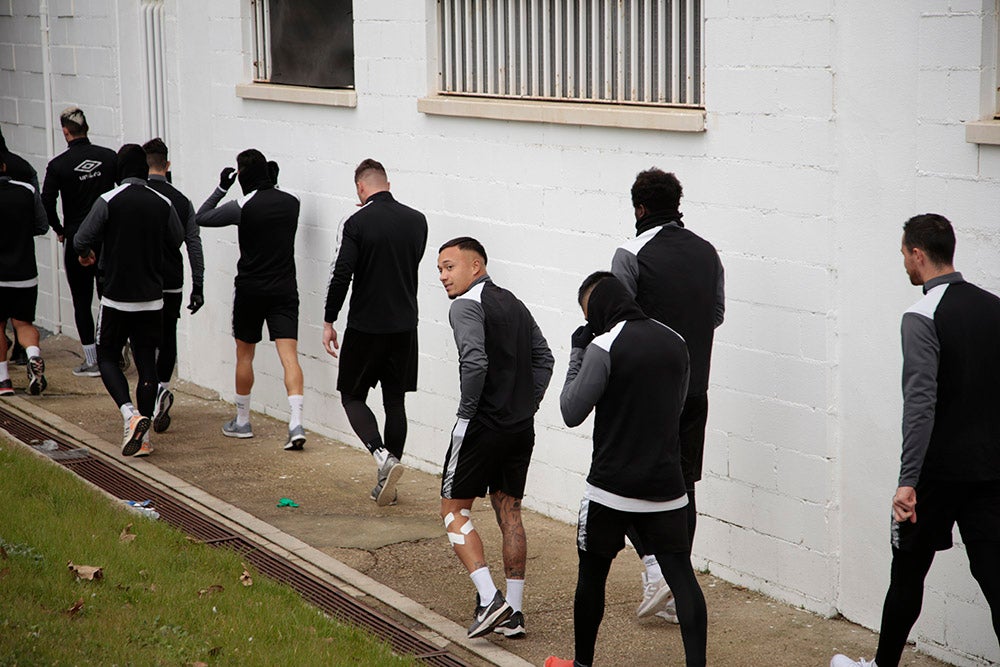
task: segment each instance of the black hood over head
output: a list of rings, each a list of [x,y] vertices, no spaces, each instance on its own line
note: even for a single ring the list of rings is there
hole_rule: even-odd
[[[244,195],[248,194],[256,190],[262,190],[274,187],[275,184],[271,174],[272,171],[267,162],[258,162],[245,167],[239,172],[238,179]]]
[[[139,178],[144,180],[148,180],[148,165],[145,152],[138,144],[125,144],[119,150],[117,154],[117,172],[116,179],[119,184],[123,182],[126,178]]]
[[[587,319],[593,331],[598,335],[606,332],[614,325],[624,320],[647,319],[647,316],[638,305],[622,283],[616,278],[608,277],[597,283],[591,292],[588,302],[587,313]]]

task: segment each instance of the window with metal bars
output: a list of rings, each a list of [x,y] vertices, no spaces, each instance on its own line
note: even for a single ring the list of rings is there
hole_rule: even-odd
[[[438,25],[440,93],[453,95],[692,107],[702,107],[702,0],[438,0]]]

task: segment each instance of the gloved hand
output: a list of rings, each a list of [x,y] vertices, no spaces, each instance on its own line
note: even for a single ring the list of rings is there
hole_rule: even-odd
[[[219,188],[224,191],[227,191],[234,183],[237,177],[237,170],[231,167],[225,167],[220,173]]]
[[[196,287],[191,290],[190,301],[187,308],[194,315],[204,304],[204,298],[202,288]]]
[[[453,428],[451,437],[452,447],[453,448],[460,446],[464,439],[470,420],[463,418],[458,418]]]
[[[595,334],[588,323],[577,328],[571,336],[572,348],[577,349],[585,349],[595,337]]]

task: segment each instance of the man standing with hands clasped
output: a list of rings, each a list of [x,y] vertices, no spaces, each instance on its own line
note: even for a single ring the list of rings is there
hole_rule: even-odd
[[[418,355],[417,267],[426,247],[427,223],[423,214],[396,201],[390,192],[390,186],[383,164],[367,158],[357,166],[354,177],[361,208],[342,223],[340,241],[329,284],[325,308],[322,341],[327,354],[337,358],[338,338],[334,326],[353,278],[353,289],[340,359],[337,387],[350,424],[362,443],[374,458],[377,466],[376,483],[369,496],[380,506],[394,504],[397,498],[396,484],[403,471],[401,463],[407,432],[405,393],[416,390]],[[380,434],[376,418],[366,403],[369,391],[380,382],[385,416],[384,437]]]
[[[520,637],[526,633],[522,608],[527,551],[526,538],[521,518],[521,503],[534,442],[533,419],[550,380],[554,361],[543,335],[527,308],[510,292],[494,284],[486,272],[487,256],[483,245],[473,238],[462,237],[447,242],[439,250],[438,265],[440,279],[452,303],[449,314],[459,357],[461,398],[443,470],[441,492],[441,515],[453,549],[469,573],[478,593],[474,618],[468,630],[468,638],[483,636],[493,630],[508,637]],[[505,597],[495,586],[484,556],[482,543],[473,525],[470,512],[475,499],[489,494],[503,538],[503,557],[507,588]]]
[[[921,611],[924,581],[937,551],[951,549],[953,525],[958,524],[972,571],[991,609],[994,632],[1000,639],[1000,409],[1000,298],[964,280],[952,265],[956,241],[951,223],[939,214],[922,214],[905,222],[901,250],[911,285],[922,286],[924,297],[904,313],[901,326],[903,357],[903,435],[900,475],[892,506],[891,540],[892,556],[890,583],[884,603],[877,651],[874,661],[855,661],[843,655],[833,656],[831,667],[897,667],[908,636]]]

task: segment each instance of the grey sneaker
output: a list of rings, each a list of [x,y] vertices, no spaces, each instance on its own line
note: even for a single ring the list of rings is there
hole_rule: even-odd
[[[379,490],[374,500],[379,507],[391,504],[396,499],[397,493],[396,485],[399,479],[405,470],[404,467],[395,456],[389,454],[385,462],[378,470],[378,483],[375,488]]]
[[[284,446],[284,450],[294,451],[302,450],[306,441],[304,428],[301,424],[292,429],[289,430],[288,439]]]
[[[0,381],[0,396],[11,396],[15,394],[15,391],[11,380],[10,378]]]
[[[85,360],[81,365],[77,367],[72,371],[73,375],[81,377],[100,377],[100,372],[98,364],[88,364]]]
[[[491,603],[484,606],[479,605],[480,600],[477,593],[476,597],[477,603],[472,624],[468,627],[467,637],[471,639],[488,634],[497,626],[508,619],[513,613],[512,609],[498,589]]]
[[[149,418],[139,415],[133,415],[124,426],[122,456],[133,456],[141,447],[145,435],[150,427],[151,423]]]
[[[372,489],[370,497],[372,501],[378,502],[383,489],[383,483],[379,483]],[[391,500],[386,503],[383,499],[383,504],[379,506],[393,505],[397,505],[398,495],[397,490],[394,490]]]
[[[522,611],[516,611],[507,620],[500,623],[493,629],[494,633],[500,634],[508,638],[521,638],[526,635],[524,617]]]
[[[169,411],[174,401],[174,396],[170,390],[160,387],[158,390],[155,402],[154,409],[153,419],[152,423],[154,432],[159,433],[165,432],[169,428],[171,421]]]
[[[28,389],[29,394],[34,395],[39,395],[47,388],[47,382],[44,376],[45,366],[44,361],[40,356],[30,357],[27,366],[27,374],[29,382]]]
[[[235,416],[234,418],[222,426],[222,431],[225,436],[236,438],[252,438],[253,436],[252,428],[250,423],[243,425],[238,425]]]

